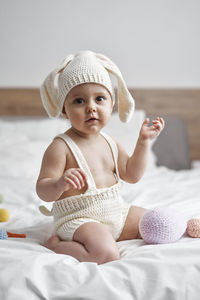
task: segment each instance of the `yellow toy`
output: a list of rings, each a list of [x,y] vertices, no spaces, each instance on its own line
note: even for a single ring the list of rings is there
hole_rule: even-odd
[[[0,222],[5,222],[9,220],[10,214],[8,210],[3,208],[0,208]],[[0,195],[0,203],[3,203],[4,199],[3,195],[1,193]]]
[[[4,222],[8,221],[8,220],[10,216],[10,214],[8,210],[3,208],[1,208],[0,211],[0,222]]]

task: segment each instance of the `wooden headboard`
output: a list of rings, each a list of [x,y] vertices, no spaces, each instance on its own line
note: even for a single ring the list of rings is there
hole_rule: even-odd
[[[187,126],[188,132],[190,152],[190,156],[192,160],[196,159],[200,160],[200,89],[129,89],[135,100],[136,104],[136,109],[142,109],[146,111],[147,115],[162,116],[178,116],[185,120]],[[17,88],[0,88],[0,116],[45,116],[46,113],[41,103],[39,89]]]

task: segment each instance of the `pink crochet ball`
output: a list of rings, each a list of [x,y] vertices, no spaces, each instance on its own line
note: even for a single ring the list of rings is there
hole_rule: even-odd
[[[169,208],[154,208],[156,209],[149,210],[144,214],[140,221],[139,226],[139,230],[142,237],[145,242],[149,244],[159,244],[170,243],[175,242],[180,239],[183,234],[185,233],[187,225],[186,219],[178,212],[176,210]]]
[[[192,219],[188,221],[187,226],[187,234],[191,237],[196,238],[200,238],[200,219]]]

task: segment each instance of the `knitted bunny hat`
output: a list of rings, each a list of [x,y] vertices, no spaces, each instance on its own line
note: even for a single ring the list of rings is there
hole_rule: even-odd
[[[110,92],[114,102],[112,83],[109,74],[113,74],[117,79],[118,110],[119,117],[122,122],[128,122],[131,118],[135,108],[134,100],[128,90],[121,73],[117,66],[108,58],[106,56],[89,51],[83,51],[73,55],[68,55],[61,65],[54,70],[47,76],[42,85],[40,91],[43,104],[50,118],[57,118],[61,114],[65,99],[72,88],[83,83],[96,83],[105,87]]]

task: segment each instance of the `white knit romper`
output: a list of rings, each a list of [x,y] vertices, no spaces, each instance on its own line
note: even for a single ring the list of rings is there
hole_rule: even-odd
[[[55,138],[62,138],[71,150],[75,158],[80,169],[81,169],[86,173],[88,188],[84,194],[77,195],[58,200],[54,202],[51,212],[49,212],[44,207],[40,207],[41,212],[47,215],[53,215],[54,217],[55,233],[63,240],[73,240],[73,236],[76,230],[83,224],[87,222],[96,222],[104,224],[109,229],[115,240],[118,239],[122,231],[129,209],[130,205],[124,202],[120,194],[120,180],[117,166],[118,150],[115,142],[105,133],[101,133],[108,143],[112,151],[116,172],[117,183],[110,187],[106,188],[97,189],[88,165],[82,153],[76,144],[68,135],[64,134],[59,135]]]

